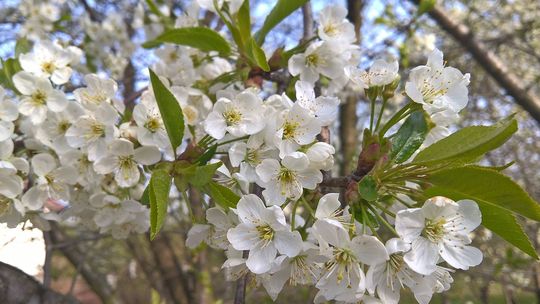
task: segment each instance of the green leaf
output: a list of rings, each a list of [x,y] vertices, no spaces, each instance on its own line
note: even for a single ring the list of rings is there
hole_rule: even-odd
[[[24,38],[21,38],[16,41],[15,50],[15,57],[19,57],[20,54],[24,54],[30,52],[32,45],[30,41],[28,39]]]
[[[278,1],[272,10],[266,18],[261,28],[255,35],[255,39],[258,45],[262,45],[268,33],[278,24],[284,19],[307,2],[309,0],[278,0]]]
[[[199,164],[200,165],[205,165],[215,154],[217,149],[217,145],[213,145],[203,154],[199,157],[197,161]]]
[[[2,78],[2,80],[7,88],[11,88],[13,90],[18,93],[13,83],[12,78],[16,73],[22,70],[22,69],[19,63],[18,59],[10,58],[6,60],[5,61],[0,58],[0,62],[2,63],[2,70],[4,74]]]
[[[456,161],[466,163],[473,162],[486,153],[500,146],[510,138],[512,134],[517,131],[517,121],[511,117],[491,126],[473,126],[464,128],[433,144],[422,151],[415,157],[413,163],[425,163],[445,161]]]
[[[419,7],[417,12],[418,16],[419,16],[432,10],[434,7],[436,3],[436,0],[420,0]]]
[[[167,211],[168,202],[169,198],[169,193],[171,185],[171,176],[164,170],[157,170],[152,173],[149,187],[150,209],[151,235],[151,239],[154,239],[157,234],[160,230],[163,225]]]
[[[373,177],[369,175],[367,175],[362,178],[358,184],[358,192],[361,197],[367,201],[374,201],[377,199],[378,195],[377,189],[378,187],[377,183]]]
[[[184,121],[183,113],[179,103],[171,92],[163,84],[155,73],[150,69],[149,69],[152,86],[157,103],[167,132],[173,149],[176,154],[176,148],[181,144],[183,139],[185,126]]]
[[[205,52],[216,51],[225,56],[230,53],[231,49],[227,41],[220,34],[209,28],[203,27],[187,27],[183,28],[178,28],[169,30],[160,35],[153,40],[154,41],[165,43],[171,43],[193,47]],[[155,44],[151,41],[144,43],[144,47]]]
[[[391,156],[395,163],[401,163],[409,159],[414,152],[421,146],[428,132],[428,127],[423,111],[415,111],[405,121],[392,139],[392,145]]]
[[[531,243],[527,235],[523,230],[521,226],[517,221],[514,215],[502,208],[482,203],[478,203],[480,209],[482,214],[482,224],[488,229],[533,258],[538,259],[538,256],[535,249]]]
[[[251,26],[250,11],[250,7],[249,0],[245,0],[239,10],[237,14],[237,21],[239,34],[241,38],[244,43],[250,40],[251,38]]]
[[[209,165],[200,166],[196,167],[195,173],[191,179],[189,181],[193,186],[200,187],[205,185],[212,181],[212,177],[213,177],[216,171],[222,164],[221,162],[216,162],[218,163],[207,164]]]
[[[441,195],[455,200],[468,199],[476,201],[481,209],[483,225],[529,255],[537,257],[528,239],[515,219],[512,211],[536,221],[540,220],[540,207],[537,202],[533,201],[528,194],[509,178],[494,170],[473,166],[467,166],[442,170],[429,176],[427,181],[433,185],[425,191],[425,196],[430,197]]]
[[[266,58],[266,56],[264,52],[260,46],[256,43],[254,39],[251,38],[249,44],[248,51],[250,54],[251,59],[253,60],[255,64],[263,70],[267,72],[270,71],[270,68]]]
[[[207,186],[210,197],[219,205],[224,208],[235,208],[240,198],[240,197],[233,192],[233,191],[228,188],[214,182],[210,182]]]
[[[151,186],[149,183],[148,185],[143,192],[142,197],[141,195],[140,203],[146,206],[150,206],[150,196]]]
[[[540,206],[517,184],[508,177],[494,170],[482,168],[475,166],[470,167],[466,166],[441,170],[429,175],[427,181],[433,186],[426,190],[426,195],[443,195],[439,193],[445,193],[445,196],[454,199],[470,199],[488,204],[497,206],[522,215],[533,220],[540,221]]]
[[[149,8],[152,13],[158,16],[162,16],[163,15],[157,6],[154,2],[155,1],[149,0],[144,1],[146,2]]]

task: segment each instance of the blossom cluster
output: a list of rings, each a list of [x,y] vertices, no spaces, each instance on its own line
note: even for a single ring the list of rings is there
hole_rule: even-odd
[[[419,303],[428,303],[432,295],[449,289],[454,269],[467,269],[482,262],[482,253],[471,245],[470,234],[482,222],[478,205],[472,200],[453,201],[443,197],[433,197],[424,202],[402,194],[384,205],[365,205],[355,197],[340,198],[340,194],[320,190],[324,172],[333,169],[335,149],[328,139],[320,138],[321,131],[335,127],[340,100],[336,94],[347,85],[359,87],[374,102],[381,92],[392,93],[383,96],[385,102],[399,88],[398,62],[391,58],[376,59],[368,70],[359,69],[360,48],[355,44],[354,26],[346,19],[347,10],[340,6],[329,6],[320,12],[316,37],[308,41],[304,50],[291,56],[287,67],[290,75],[296,78],[294,95],[278,92],[269,93],[241,82],[231,84],[213,83],[215,79],[234,70],[233,60],[206,53],[191,47],[166,44],[155,50],[156,61],[151,68],[180,104],[185,124],[184,143],[174,151],[152,87],[142,90],[138,101],[131,109],[119,96],[118,83],[103,74],[86,73],[79,65],[84,53],[79,48],[37,38],[31,51],[18,57],[22,69],[12,77],[13,94],[0,87],[0,221],[13,226],[28,219],[34,222],[58,221],[68,225],[78,225],[120,238],[149,230],[149,209],[141,201],[152,171],[161,164],[170,164],[187,147],[216,148],[211,163],[223,161],[212,180],[229,188],[240,197],[235,209],[213,205],[213,197],[205,197],[206,223],[194,223],[187,236],[187,246],[193,249],[202,243],[226,251],[228,258],[223,267],[231,280],[249,273],[275,300],[287,281],[290,285],[313,285],[319,290],[314,302],[334,300],[347,303],[398,303],[401,288],[410,288]],[[426,113],[433,125],[424,146],[444,137],[467,103],[469,76],[443,63],[442,53],[435,49],[430,55],[426,65],[413,68],[404,87],[405,94]],[[123,70],[134,48],[123,23],[112,16],[101,22],[82,19],[89,40],[84,51],[96,54],[105,63],[114,61],[118,70],[109,69],[110,74],[117,75]],[[197,23],[198,7],[196,1],[185,14],[178,16],[174,27],[188,27]],[[200,7],[213,10],[216,3],[236,13],[243,1],[200,1]],[[375,222],[385,223],[394,236],[384,239]],[[85,85],[73,88],[73,74],[80,74]]]

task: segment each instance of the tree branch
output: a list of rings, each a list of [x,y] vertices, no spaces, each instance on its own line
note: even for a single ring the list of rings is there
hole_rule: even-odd
[[[458,41],[473,57],[484,70],[505,90],[507,94],[513,97],[516,103],[526,110],[537,123],[540,124],[540,98],[527,90],[517,76],[513,74],[501,60],[484,44],[480,41],[476,39],[473,33],[468,27],[453,20],[440,7],[435,7],[428,13],[434,21],[435,20],[440,27]],[[418,0],[413,1],[418,4]]]
[[[89,265],[85,263],[84,259],[85,253],[76,246],[61,246],[59,249],[75,268],[80,269],[81,274],[92,290],[96,293],[103,303],[111,303],[113,291],[104,277],[95,272],[95,270]],[[51,223],[50,237],[53,244],[70,242],[65,235],[55,223]]]
[[[54,304],[59,303],[72,304],[79,303],[77,300],[70,296],[63,295],[45,287],[32,277],[17,268],[7,264],[0,262],[0,303],[31,303]]]

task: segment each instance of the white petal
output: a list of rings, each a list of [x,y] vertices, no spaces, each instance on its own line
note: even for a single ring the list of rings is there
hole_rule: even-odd
[[[246,265],[250,271],[256,274],[260,274],[268,272],[271,268],[272,263],[276,257],[277,249],[272,245],[268,245],[266,246],[253,248],[249,253],[248,260],[247,258]]]
[[[115,139],[109,146],[109,150],[113,155],[122,156],[129,156],[134,154],[134,151],[133,144],[131,141],[124,139]]]
[[[420,237],[415,240],[412,243],[411,251],[404,255],[404,260],[410,268],[417,272],[421,274],[428,275],[434,272],[436,268],[436,264],[439,258],[438,249],[437,245],[422,237]]]
[[[101,158],[94,162],[93,166],[95,171],[100,174],[107,174],[113,172],[117,166],[117,158],[114,156],[109,155]]]
[[[161,154],[158,148],[151,146],[147,146],[145,147],[141,147],[136,149],[134,153],[134,157],[135,159],[139,164],[148,165],[154,164],[158,162],[161,158]]]
[[[459,244],[444,242],[440,249],[441,249],[440,253],[442,258],[449,264],[453,267],[460,269],[467,270],[471,267],[479,265],[482,261],[483,257],[483,253],[478,249],[474,247],[470,246],[463,246],[463,244]]]
[[[192,249],[196,247],[201,243],[208,237],[210,228],[212,228],[208,225],[199,224],[195,224],[188,232],[186,241],[186,245],[188,248],[192,248]]]
[[[298,231],[292,231],[294,232],[286,231],[276,231],[274,238],[274,244],[277,249],[281,254],[285,254],[289,257],[297,256],[300,252],[302,247],[302,239]]]
[[[326,218],[331,216],[333,214],[340,208],[341,204],[339,201],[339,193],[329,193],[325,195],[319,200],[319,202],[316,210],[315,217],[318,219]]]
[[[227,238],[235,250],[250,250],[260,241],[258,233],[255,226],[250,224],[241,223],[237,227],[229,229],[227,233]]]
[[[32,167],[34,171],[34,173],[38,175],[39,176],[44,176],[49,173],[54,169],[56,168],[56,161],[53,156],[47,153],[42,153],[37,155],[32,158]]]
[[[47,105],[50,110],[54,112],[59,112],[65,110],[68,104],[68,101],[64,93],[58,90],[53,90],[48,93],[47,100]]]
[[[20,71],[22,72],[19,72],[13,76],[12,80],[15,86],[20,93],[24,95],[31,95],[34,91],[36,89],[35,85],[37,77],[36,77],[29,73],[24,71]]]
[[[359,261],[365,264],[370,265],[378,264],[383,262],[389,259],[389,257],[385,247],[383,243],[374,236],[364,235],[360,235],[352,239],[351,246]]]
[[[461,200],[457,202],[459,206],[458,210],[460,218],[459,221],[459,225],[465,227],[465,233],[470,232],[476,228],[481,224],[482,219],[482,215],[476,202],[469,200]]]
[[[421,233],[424,228],[425,219],[421,209],[419,208],[412,209],[408,209],[399,211],[396,216],[395,225],[396,230],[399,235],[403,240],[407,242],[411,242],[420,236]]]
[[[247,223],[254,223],[259,222],[266,210],[264,204],[261,199],[257,196],[253,194],[249,194],[241,197],[237,205],[237,210],[240,221]]]
[[[25,207],[31,210],[37,210],[41,208],[47,198],[47,195],[36,187],[33,187],[25,193],[22,197],[22,202]]]

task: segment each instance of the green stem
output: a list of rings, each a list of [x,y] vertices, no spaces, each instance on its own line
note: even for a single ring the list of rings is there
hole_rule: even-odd
[[[395,218],[396,214],[392,212],[388,210],[388,209],[377,202],[376,201],[370,202],[379,209],[386,214]]]
[[[292,209],[291,218],[291,231],[294,231],[295,229],[295,223],[296,211],[298,206],[300,202],[300,200],[297,200],[293,205]]]
[[[387,99],[385,98],[383,98],[383,102],[378,116],[377,122],[375,128],[375,132],[377,131],[380,125],[380,124],[382,117],[384,111],[387,103]]]
[[[389,230],[397,236],[399,236],[397,232],[394,227],[379,214],[376,211],[373,207],[369,206],[367,207],[370,208],[370,209],[382,224],[386,226]]]
[[[315,213],[313,209],[305,199],[302,195],[301,200],[303,204],[313,218],[315,218]]]
[[[249,135],[248,135],[234,139],[226,141],[219,143],[217,143],[217,145],[218,147],[226,144],[242,140],[250,138],[249,137]]]
[[[385,123],[380,132],[379,135],[382,138],[390,128],[407,116],[410,112],[407,112],[414,106],[414,102],[410,102],[397,112]]]
[[[375,99],[371,100],[370,101],[371,110],[370,115],[370,129],[369,129],[371,133],[373,132],[373,128],[375,112]]]
[[[189,215],[192,222],[192,223],[196,223],[196,220],[192,209],[188,197],[187,193],[184,191],[182,191],[182,196],[186,204],[186,206],[188,210]]]
[[[394,194],[390,194],[392,197],[404,205],[409,208],[413,208],[414,207],[410,204],[401,199]]]

